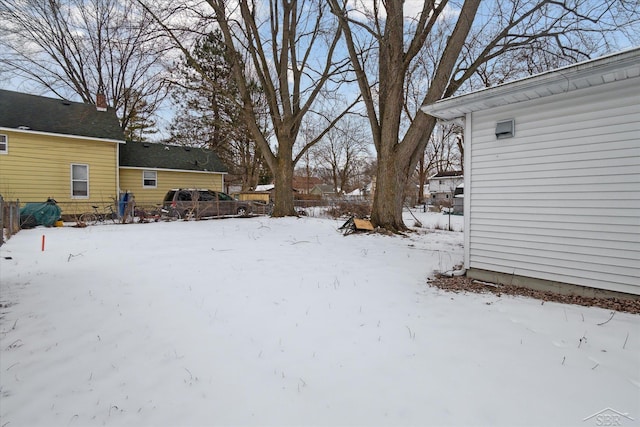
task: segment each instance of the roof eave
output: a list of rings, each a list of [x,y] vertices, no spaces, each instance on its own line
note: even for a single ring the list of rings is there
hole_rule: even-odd
[[[96,141],[116,143],[121,144],[125,144],[125,139],[121,140],[88,136],[69,134],[63,133],[59,133],[40,131],[13,128],[9,127],[0,127],[0,131],[10,131],[20,133],[34,134],[38,135],[49,136],[64,137],[68,138],[89,140]]]
[[[142,170],[152,170],[161,171],[180,172],[198,173],[215,174],[221,174],[225,175],[229,173],[226,171],[204,170],[183,169],[164,167],[152,167],[136,166],[124,165],[120,164],[119,168],[123,169]]]
[[[603,57],[549,71],[511,82],[438,101],[421,107],[423,112],[443,120],[452,120],[473,112],[557,94],[640,76],[640,48],[634,48]]]

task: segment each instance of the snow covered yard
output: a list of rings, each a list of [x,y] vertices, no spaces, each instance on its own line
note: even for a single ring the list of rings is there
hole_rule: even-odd
[[[319,218],[245,218],[205,221],[23,230],[0,249],[0,426],[58,426],[371,425],[603,425],[595,414],[617,416],[622,425],[637,425],[640,418],[640,316],[594,308],[545,303],[531,299],[448,293],[427,286],[426,279],[435,270],[446,271],[463,260],[462,233],[439,230],[449,219],[444,215],[416,213],[425,227],[407,238],[358,234],[344,237],[336,230],[343,222]],[[462,230],[462,217],[452,217],[453,230]],[[45,252],[40,249],[42,234],[47,235]]]

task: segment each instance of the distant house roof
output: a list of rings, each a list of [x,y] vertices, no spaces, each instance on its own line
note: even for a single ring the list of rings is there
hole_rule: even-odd
[[[124,142],[124,135],[114,109],[109,107],[106,111],[98,111],[95,105],[33,95],[0,89],[0,127],[26,131],[30,131],[95,138]]]
[[[439,172],[429,178],[429,179],[436,178],[446,178],[463,177],[464,172],[462,171],[442,171],[444,172]]]
[[[216,154],[208,149],[156,143],[138,142],[128,142],[120,147],[119,154],[119,163],[121,167],[131,167],[155,169],[165,169],[208,172],[217,172],[226,173],[227,169]]]
[[[304,176],[293,176],[292,186],[295,188],[300,190],[309,189],[318,184],[323,184],[323,180],[317,177],[309,176],[310,177]]]
[[[325,194],[334,194],[335,190],[333,186],[328,184],[320,184],[313,186],[313,187],[310,191],[311,193],[318,194],[318,193]]]
[[[635,47],[624,51],[545,72],[528,77],[481,90],[441,100],[421,107],[422,111],[435,117],[445,120],[453,120],[466,114],[491,108],[568,92],[607,83],[636,77],[640,76],[640,47]]]
[[[257,185],[254,191],[259,192],[270,191],[274,189],[276,185],[272,184],[265,184],[263,185]]]

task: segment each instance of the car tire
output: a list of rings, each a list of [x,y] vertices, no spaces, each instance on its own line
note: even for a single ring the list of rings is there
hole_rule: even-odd
[[[237,215],[240,216],[247,216],[248,212],[246,207],[239,207],[237,210]]]

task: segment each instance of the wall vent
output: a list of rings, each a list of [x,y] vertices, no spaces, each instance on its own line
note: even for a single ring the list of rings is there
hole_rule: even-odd
[[[496,138],[499,139],[510,138],[514,136],[515,132],[515,119],[511,119],[497,122],[495,132]]]

